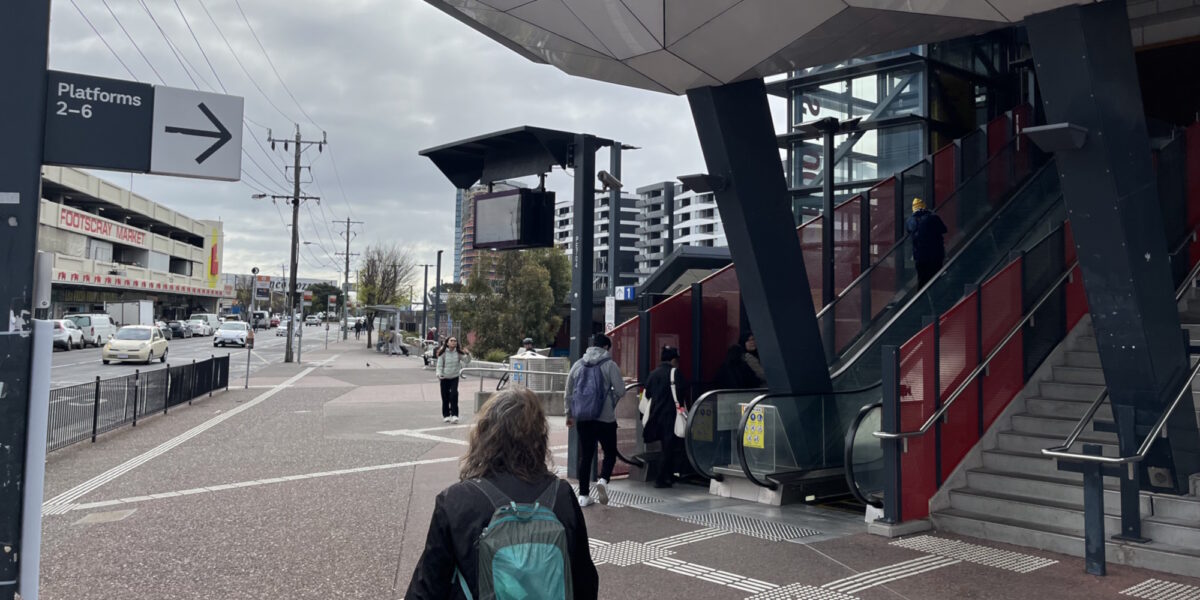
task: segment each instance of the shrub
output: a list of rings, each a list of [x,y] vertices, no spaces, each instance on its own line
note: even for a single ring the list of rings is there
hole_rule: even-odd
[[[506,361],[509,356],[509,353],[500,349],[493,349],[486,352],[483,358],[485,361],[490,362],[502,363]]]

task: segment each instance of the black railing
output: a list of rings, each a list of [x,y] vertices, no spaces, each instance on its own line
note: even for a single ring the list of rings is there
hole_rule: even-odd
[[[127,424],[136,426],[139,419],[161,412],[165,414],[170,407],[187,402],[218,389],[227,388],[229,375],[229,356],[222,356],[182,366],[177,366],[108,379],[97,378],[93,382],[54,389],[50,393],[47,444],[47,451],[54,451],[88,439],[94,442],[97,436]]]

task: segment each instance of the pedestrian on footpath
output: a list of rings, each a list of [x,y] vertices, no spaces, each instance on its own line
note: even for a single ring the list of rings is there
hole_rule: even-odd
[[[362,328],[362,322],[356,319],[354,327],[355,335],[355,339],[359,341]]]
[[[603,448],[604,457],[596,484],[597,498],[601,504],[608,504],[607,483],[611,477],[617,456],[615,406],[626,390],[620,369],[610,358],[611,341],[604,333],[593,334],[590,346],[582,358],[573,365],[569,373],[565,394],[567,427],[576,427],[579,441],[577,469],[579,480],[579,505],[584,506],[591,504],[589,484],[592,464],[595,458],[597,443]]]
[[[670,488],[673,483],[676,462],[675,449],[678,439],[675,434],[674,429],[677,413],[684,409],[679,400],[679,393],[681,377],[678,372],[679,352],[675,347],[663,346],[660,356],[661,364],[650,375],[645,385],[645,394],[651,401],[649,415],[644,425],[643,438],[646,443],[660,442],[662,459],[654,484],[655,488]]]
[[[579,506],[573,500],[571,487],[549,471],[548,422],[535,394],[524,388],[507,388],[493,395],[481,409],[460,466],[460,481],[438,494],[424,549],[404,597],[410,600],[499,598],[595,600],[598,596],[598,574],[590,554],[586,524]]]
[[[439,351],[436,364],[436,373],[439,380],[442,403],[443,422],[459,424],[459,401],[458,384],[462,369],[468,365],[472,359],[471,354],[460,347],[455,337],[449,337],[443,344]]]

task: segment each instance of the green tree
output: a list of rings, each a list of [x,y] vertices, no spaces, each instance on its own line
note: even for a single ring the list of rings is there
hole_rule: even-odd
[[[570,264],[564,253],[557,249],[532,250],[505,252],[481,256],[461,294],[454,294],[449,303],[449,311],[465,332],[474,332],[476,337],[473,350],[479,357],[493,350],[514,351],[524,337],[532,337],[537,345],[549,344],[563,323],[560,307],[566,300],[570,289]],[[495,279],[491,281],[484,275],[494,271]]]
[[[328,301],[328,297],[332,295],[337,297],[336,309],[339,311],[343,300],[343,293],[339,288],[325,283],[318,283],[309,286],[309,290],[313,292],[313,299],[312,306],[308,311],[312,313],[321,312],[329,313]]]
[[[375,305],[396,305],[407,295],[409,285],[416,280],[417,265],[410,249],[396,245],[372,244],[364,251],[358,272],[358,284],[357,299],[360,306],[367,307]],[[367,310],[367,345],[371,347],[371,333],[374,322],[375,312]]]

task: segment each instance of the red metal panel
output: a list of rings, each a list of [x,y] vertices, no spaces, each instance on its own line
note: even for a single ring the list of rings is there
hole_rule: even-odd
[[[1194,229],[1200,222],[1200,123],[1194,123],[1186,129],[1186,162],[1187,184],[1187,216],[1189,229]],[[1196,255],[1193,251],[1193,264]]]
[[[822,282],[822,237],[823,217],[817,217],[800,226],[797,231],[801,247],[802,256],[811,293],[814,307],[818,310],[823,307]]]
[[[1023,370],[1023,332],[1018,332],[991,362],[983,381],[984,402],[983,406],[984,426],[985,430],[991,426],[997,417],[1011,401],[1024,387]]]
[[[934,179],[933,184],[934,208],[948,228],[948,238],[953,239],[958,226],[957,203],[947,203],[952,197],[957,186],[957,145],[949,144],[934,154],[932,161],[933,165]]]
[[[840,293],[861,273],[861,207],[863,201],[861,195],[856,195],[835,208],[834,219],[835,294]]]
[[[728,348],[737,343],[740,330],[740,290],[736,273],[732,268],[727,268],[704,280],[702,287],[703,300],[702,347],[702,371],[699,381],[712,381],[725,358]]]
[[[934,328],[928,325],[901,347],[900,372],[900,396],[899,418],[901,431],[912,431],[918,429],[934,411],[936,392],[933,385],[935,364],[935,347]],[[901,512],[903,521],[928,517],[928,501],[937,490],[935,475],[935,440],[933,434],[908,439],[907,451],[901,454]]]
[[[1010,264],[983,284],[980,291],[982,315],[987,315],[982,324],[982,336],[983,352],[985,356],[992,351],[1007,333],[1018,323],[1022,316],[1021,287],[1021,264],[1018,259]]]
[[[691,370],[692,366],[690,355],[694,347],[692,343],[692,293],[689,289],[654,306],[649,311],[650,335],[651,369],[659,364],[658,358],[662,347],[668,345],[679,348],[681,356],[679,369],[685,379],[692,381],[696,380]]]
[[[939,331],[938,360],[940,396],[944,404],[958,386],[962,384],[979,363],[979,294],[973,292],[939,318]],[[941,426],[942,474],[943,481],[949,475],[979,439],[978,424],[978,385],[969,385],[948,410]]]

